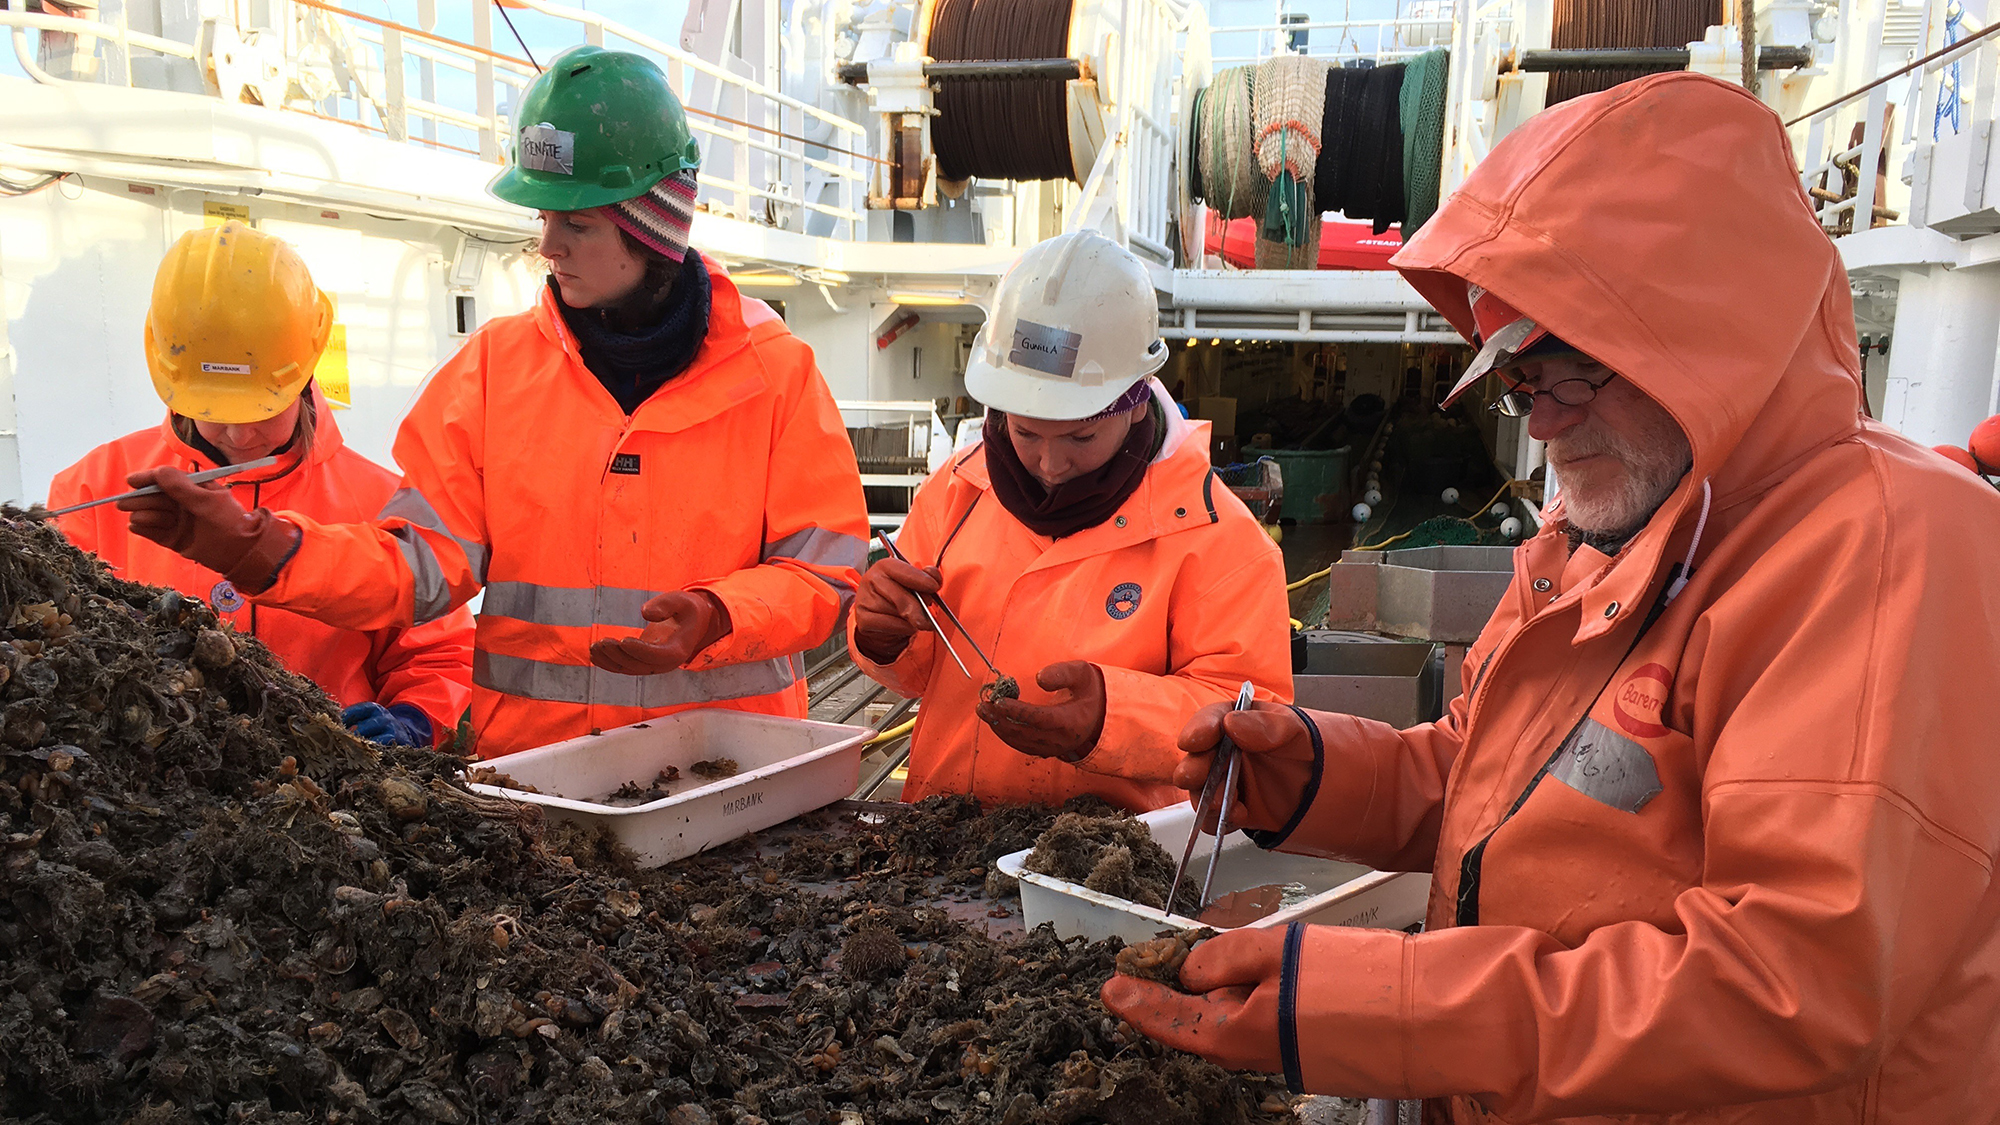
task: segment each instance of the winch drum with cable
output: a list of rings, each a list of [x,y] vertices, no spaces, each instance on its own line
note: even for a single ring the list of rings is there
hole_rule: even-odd
[[[1025,181],[1086,180],[1104,141],[1106,123],[1098,86],[1115,36],[1093,0],[929,0],[920,16],[923,35],[921,49],[938,67],[966,64],[937,87],[931,133],[940,181],[963,181],[972,177]],[[1076,59],[1080,63],[1074,79],[1045,67],[1024,74],[1006,73],[1008,61]]]

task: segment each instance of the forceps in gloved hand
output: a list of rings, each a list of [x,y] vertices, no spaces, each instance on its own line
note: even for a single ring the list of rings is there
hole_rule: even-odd
[[[1213,881],[1224,838],[1229,830],[1225,821],[1235,799],[1239,778],[1241,752],[1225,732],[1221,738],[1197,803],[1194,821],[1166,900],[1166,909],[1170,913],[1196,843],[1211,809],[1215,812],[1215,844],[1210,854],[1201,892],[1201,906],[1206,906],[1210,900]],[[1254,694],[1253,683],[1246,680],[1241,686],[1232,710],[1243,711],[1250,708]]]

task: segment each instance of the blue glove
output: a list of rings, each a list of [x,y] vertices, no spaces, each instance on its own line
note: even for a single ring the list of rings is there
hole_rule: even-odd
[[[379,703],[365,702],[346,707],[341,713],[342,722],[357,736],[382,744],[416,747],[430,747],[433,741],[433,729],[430,719],[413,704],[399,703],[385,707]]]

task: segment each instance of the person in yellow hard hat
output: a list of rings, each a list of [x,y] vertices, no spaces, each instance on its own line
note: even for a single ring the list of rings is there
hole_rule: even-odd
[[[303,511],[328,522],[369,519],[386,504],[398,485],[398,476],[347,448],[311,377],[330,332],[333,308],[292,246],[237,222],[185,234],[170,250],[159,268],[144,332],[144,351],[154,387],[169,410],[163,423],[102,445],[54,479],[49,506],[58,508],[125,491],[130,472],[170,466],[191,472],[278,456],[278,464],[215,483],[252,508],[267,505]],[[344,707],[343,718],[358,734],[383,742],[431,747],[452,734],[470,699],[472,620],[463,608],[422,626],[360,630],[331,627],[287,611],[254,605],[225,577],[129,530],[125,514],[108,505],[58,518],[58,525],[75,545],[96,553],[126,579],[168,587],[204,600],[240,632],[259,637],[290,670],[314,680]]]
[[[841,415],[808,349],[769,306],[738,291],[723,268],[689,247],[700,152],[673,87],[654,62],[635,54],[579,45],[557,56],[520,98],[509,163],[488,186],[495,198],[537,212],[548,279],[533,308],[487,322],[435,372],[403,421],[393,451],[406,477],[390,504],[366,523],[334,521],[273,502],[256,508],[192,486],[174,468],[133,475],[130,485],[158,484],[163,492],[122,502],[133,530],[235,577],[246,596],[332,624],[365,629],[430,621],[480,594],[471,721],[478,754],[487,759],[699,707],[803,718],[807,703],[803,654],[833,634],[853,599],[868,529],[860,477]]]

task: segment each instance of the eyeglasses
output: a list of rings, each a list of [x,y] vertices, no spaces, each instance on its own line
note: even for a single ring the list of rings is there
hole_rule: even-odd
[[[1611,372],[1603,379],[1595,383],[1583,378],[1563,379],[1543,390],[1533,390],[1522,384],[1509,382],[1509,389],[1489,406],[1488,410],[1507,417],[1520,418],[1530,416],[1537,396],[1547,395],[1563,406],[1582,406],[1592,401],[1599,390],[1615,377],[1617,373]]]

